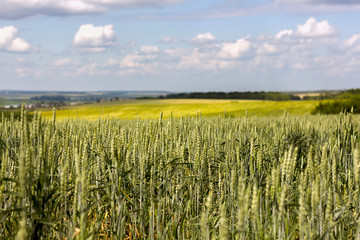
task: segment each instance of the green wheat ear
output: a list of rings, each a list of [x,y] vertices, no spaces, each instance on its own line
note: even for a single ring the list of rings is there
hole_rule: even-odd
[[[359,115],[345,114],[329,116],[295,116],[287,114],[280,117],[206,118],[200,116],[172,117],[167,119],[161,115],[155,120],[126,120],[108,119],[94,121],[80,120],[59,120],[54,109],[52,120],[43,119],[40,113],[33,114],[33,119],[26,119],[26,112],[24,108],[20,117],[1,115],[0,132],[0,239],[261,239],[353,239],[359,236],[360,168],[359,152],[360,134]]]

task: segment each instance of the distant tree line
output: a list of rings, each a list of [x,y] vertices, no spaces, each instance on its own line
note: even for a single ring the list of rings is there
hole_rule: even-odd
[[[299,96],[292,95],[292,94],[276,92],[266,92],[263,91],[259,92],[197,92],[185,93],[171,94],[164,96],[160,96],[157,98],[164,99],[240,99],[261,100],[285,101],[290,100],[301,100]]]
[[[97,96],[75,96],[69,97],[61,95],[43,95],[39,96],[35,96],[30,98],[30,100],[36,101],[47,102],[58,102],[75,101],[90,101],[90,102],[99,100],[99,97]]]
[[[339,93],[335,95],[330,96],[329,97],[324,99],[335,99],[335,101],[324,103],[323,102],[318,104],[312,112],[314,114],[320,113],[323,114],[337,114],[341,112],[347,112],[360,113],[360,89],[350,89],[348,90],[339,92]]]
[[[341,112],[347,112],[360,113],[360,95],[356,95],[358,96],[352,96],[351,98],[335,100],[336,101],[325,103],[321,103],[315,107],[315,108],[312,113],[315,114],[319,113],[324,114],[337,114]]]
[[[68,101],[71,99],[69,98],[64,96],[58,95],[53,96],[51,95],[43,95],[41,96],[35,96],[30,98],[30,100],[39,101],[54,101],[58,102],[63,101]]]
[[[306,100],[318,100],[333,99],[340,95],[339,94],[333,93],[321,93],[321,94],[313,96],[305,96],[301,99]]]

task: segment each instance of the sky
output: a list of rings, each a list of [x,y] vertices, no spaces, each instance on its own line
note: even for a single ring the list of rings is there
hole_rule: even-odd
[[[186,92],[197,91],[292,91],[360,88],[360,0],[141,0],[1,0],[0,17],[0,90],[63,90],[67,91],[144,90]]]

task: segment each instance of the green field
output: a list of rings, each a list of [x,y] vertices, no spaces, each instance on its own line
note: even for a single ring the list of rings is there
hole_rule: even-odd
[[[43,119],[34,113],[31,122],[22,117],[16,120],[0,119],[0,239],[152,239],[305,239],[360,239],[359,215],[360,209],[360,117],[352,114],[303,116],[286,114],[272,117],[211,118],[191,117],[148,120],[137,120],[101,119],[96,121]]]
[[[99,117],[104,118],[108,117],[112,118],[129,119],[135,119],[139,117],[142,119],[157,119],[162,111],[164,118],[169,118],[171,114],[175,117],[186,116],[195,116],[197,113],[203,116],[213,116],[224,115],[225,110],[227,116],[245,116],[246,112],[250,116],[276,116],[284,114],[285,112],[300,115],[309,114],[320,101],[271,101],[249,100],[219,100],[178,99],[174,100],[133,100],[81,105],[57,109],[57,119],[72,118],[85,118],[91,120],[97,120]],[[52,111],[46,111],[41,114],[48,118],[52,118]]]

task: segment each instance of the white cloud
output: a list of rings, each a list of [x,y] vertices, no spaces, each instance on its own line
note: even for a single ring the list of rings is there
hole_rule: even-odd
[[[106,59],[84,59],[76,64],[74,60],[67,58],[61,58],[50,64],[47,70],[57,73],[61,76],[68,74],[79,77],[90,76],[107,76],[116,78],[120,76],[129,76],[134,77],[154,75],[160,78],[166,76],[187,76],[191,78],[197,75],[207,74],[223,76],[235,76],[245,74],[251,78],[262,72],[267,79],[269,72],[269,78],[276,76],[300,76],[323,76],[327,75],[336,76],[360,71],[360,55],[355,51],[360,44],[360,34],[355,35],[340,43],[338,38],[334,37],[335,30],[328,21],[319,21],[310,17],[306,22],[291,29],[282,30],[272,36],[268,35],[262,35],[255,37],[246,37],[230,42],[221,42],[215,39],[215,43],[211,44],[198,44],[191,46],[176,47],[172,45],[161,44],[161,50],[158,45],[144,45],[124,51],[124,55],[119,56],[119,52]],[[87,39],[94,39],[93,35],[102,37],[95,37],[96,41],[86,40],[83,49],[88,48],[93,51],[100,50],[112,45],[113,40],[108,44],[104,44],[107,40],[102,30],[100,34],[91,34]],[[199,34],[197,39],[214,39],[206,34]],[[25,69],[19,69],[18,73],[24,75]]]
[[[199,51],[199,48],[195,48],[191,53],[192,54],[186,54],[182,56],[181,55],[181,60],[178,65],[178,66],[180,69],[199,68],[206,68],[207,64],[205,62],[209,60],[209,56],[206,54]]]
[[[99,64],[95,63],[86,63],[88,64],[81,65],[77,70],[75,74],[76,75],[89,75],[87,76],[102,75],[104,72],[100,69],[99,68]]]
[[[145,46],[147,45],[140,47],[140,50],[127,54],[121,61],[113,60],[115,59],[108,60],[107,65],[108,66],[113,66],[117,65],[121,68],[123,69],[130,68],[135,68],[143,70],[150,68],[147,66],[156,64],[156,63],[161,60],[156,60],[159,56],[161,53],[160,49],[156,46]]]
[[[281,50],[278,47],[272,44],[270,44],[267,42],[266,42],[258,48],[257,53],[261,55],[269,55],[278,53]]]
[[[293,36],[294,33],[293,30],[290,30],[286,29],[281,31],[277,34],[276,34],[275,38],[278,39],[285,39],[290,37]]]
[[[314,17],[309,17],[304,24],[298,24],[296,30],[286,29],[282,30],[275,35],[272,39],[266,39],[267,42],[271,43],[280,49],[284,50],[292,47],[311,48],[316,47],[321,48],[326,46],[329,47],[336,44],[338,40],[338,30],[326,20],[321,21],[317,21]]]
[[[314,17],[310,17],[306,22],[304,25],[298,25],[296,33],[298,36],[308,38],[330,38],[336,36],[338,33],[334,26],[331,26],[328,21],[324,20],[319,22]]]
[[[147,54],[151,54],[156,53],[160,51],[158,47],[156,46],[142,46],[140,49],[141,52]]]
[[[119,65],[119,67],[123,69],[126,68],[135,68],[143,70],[145,69],[149,69],[148,65],[149,66],[152,65],[152,66],[162,60],[157,60],[161,53],[161,50],[156,46],[146,46],[146,45],[141,47],[139,51],[136,51],[132,53],[127,54],[120,62],[116,60],[110,60],[106,63],[110,66],[111,64],[115,65]]]
[[[121,60],[120,65],[121,67],[130,68],[141,68],[145,66],[145,64],[149,63],[150,61],[155,59],[156,57],[156,55],[143,55],[136,53],[130,53],[132,54],[128,54]]]
[[[207,44],[216,42],[216,37],[214,36],[209,32],[205,33],[202,33],[197,35],[189,41],[191,42],[189,43],[201,45],[202,44]]]
[[[270,69],[280,69],[284,67],[284,64],[281,58],[277,57],[275,60],[273,57],[269,57],[268,55],[260,55],[255,57],[252,63],[254,69],[258,69],[258,70],[262,71]]]
[[[119,62],[117,74],[122,76],[136,74],[153,74],[161,72],[162,74],[166,70],[169,63],[163,59],[160,58],[161,55],[155,54],[145,54],[138,51],[133,53],[128,54]]]
[[[13,19],[27,17],[27,16],[42,15],[60,16],[65,15],[74,15],[106,12],[114,9],[129,8],[156,7],[161,7],[166,5],[179,3],[185,0],[62,0],[58,1],[50,0],[1,0],[0,18]]]
[[[355,44],[360,43],[360,34],[356,34],[354,35],[350,38],[345,41],[344,44],[345,47],[353,47]]]
[[[91,24],[81,25],[78,31],[75,35],[73,43],[74,46],[82,48],[82,50],[86,51],[95,52],[99,52],[104,51],[107,47],[112,46],[116,44],[116,38],[114,30],[112,25],[98,26],[94,26]]]
[[[40,69],[38,69],[39,66],[37,62],[27,58],[26,59],[22,57],[17,57],[19,58],[14,59],[12,63],[9,64],[11,64],[11,68],[15,75],[21,78],[30,77],[38,77],[42,74]]]
[[[186,56],[186,55],[190,54],[191,50],[186,48],[168,48],[170,49],[166,49],[163,51],[165,56],[168,61],[176,61],[180,59],[181,59],[182,56]]]
[[[337,29],[326,20],[321,21],[317,21],[314,17],[309,17],[304,24],[298,24],[296,30],[286,29],[282,30],[276,34],[273,38],[263,40],[274,46],[272,50],[267,46],[264,45],[258,46],[258,54],[273,54],[275,50],[274,48],[277,48],[277,51],[288,51],[288,52],[292,49],[296,49],[304,51],[316,47],[319,49],[326,47],[334,47],[338,40],[338,33]]]
[[[247,40],[243,38],[242,38],[240,39],[239,39],[235,42],[226,42],[222,44],[221,51],[219,54],[219,56],[223,58],[227,58],[234,59],[244,57],[248,55],[251,49],[251,43]]]
[[[12,52],[30,52],[32,47],[31,46],[31,45],[24,40],[18,37],[18,30],[16,27],[12,26],[5,26],[7,27],[0,28],[0,50]]]
[[[104,47],[81,47],[80,49],[79,47],[79,52],[82,52],[95,53],[103,52],[107,49]]]
[[[140,60],[141,60],[137,55],[129,54],[121,61],[120,65],[123,67],[130,68],[139,67],[140,65],[141,64],[137,62]]]
[[[347,63],[344,69],[347,72],[360,72],[360,57],[358,56],[352,56]]]
[[[360,53],[360,34],[355,34],[350,38],[344,41],[344,42],[340,48],[339,48],[340,50],[344,50],[350,53]]]

